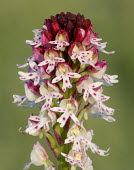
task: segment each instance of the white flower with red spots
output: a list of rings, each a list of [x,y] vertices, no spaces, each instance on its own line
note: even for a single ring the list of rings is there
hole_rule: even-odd
[[[58,50],[64,51],[65,47],[68,46],[69,46],[69,42],[68,33],[66,31],[62,30],[60,30],[57,34],[55,40],[56,41],[49,41],[50,44],[56,45],[57,46],[53,49]]]
[[[90,51],[84,51],[84,49],[82,45],[80,44],[82,43],[76,42],[78,43],[74,42],[76,43],[72,43],[70,47],[69,52],[68,52],[71,57],[72,60],[74,60],[78,59],[79,60],[81,64],[88,64],[94,67],[99,69],[99,67],[94,65],[93,56],[93,51],[89,50]]]
[[[50,128],[49,127],[50,122],[52,127],[56,122],[56,116],[55,112],[49,111],[43,111],[45,112],[41,112],[39,116],[33,116],[32,114],[28,120],[28,126],[25,131],[25,133],[27,133],[33,136],[38,136],[38,134],[41,138],[44,131],[45,129],[45,131],[49,131]]]
[[[54,84],[53,84],[49,81],[46,82],[42,81],[40,88],[40,93],[42,96],[38,98],[35,102],[36,103],[38,103],[45,100],[45,103],[42,107],[41,111],[43,111],[47,109],[51,109],[50,108],[52,101],[53,98],[59,99],[60,98],[63,96],[60,92],[59,94],[59,88]]]
[[[52,49],[49,49],[45,51],[44,57],[44,61],[43,61],[37,66],[41,66],[49,64],[48,65],[48,66],[46,70],[47,73],[49,73],[53,71],[55,67],[55,63],[58,62],[59,63],[60,62],[64,62],[66,61],[62,58],[60,56],[58,52]]]
[[[105,50],[104,49],[106,46],[107,42],[103,43],[98,42],[102,40],[101,38],[93,38],[92,37],[91,42],[94,46],[96,46],[97,49],[102,52],[108,54],[113,54],[116,52],[114,51],[108,52]]]
[[[39,84],[41,77],[43,79],[47,79],[51,76],[47,75],[46,76],[44,71],[44,73],[42,73],[40,68],[39,68],[35,62],[29,62],[29,65],[32,70],[32,72],[27,73],[20,71],[18,73],[21,77],[20,76],[20,80],[25,80],[23,81],[34,79],[34,85],[35,85]]]
[[[15,103],[20,102],[18,105],[22,105],[21,104],[21,101],[22,103],[25,98],[25,96],[15,95],[17,94],[13,95],[13,99],[14,99],[13,103]]]
[[[112,83],[118,83],[119,81],[115,79],[118,78],[118,75],[112,75],[112,76],[107,74],[106,73],[103,77],[106,82],[110,85],[112,85]]]
[[[69,99],[63,99],[60,103],[60,107],[55,107],[51,108],[52,111],[59,112],[63,112],[63,114],[57,119],[57,123],[58,122],[60,123],[60,127],[64,127],[65,124],[69,117],[71,117],[72,120],[78,125],[80,125],[80,123],[77,117],[75,116],[78,110],[78,104],[76,100],[74,98],[70,97]]]
[[[72,84],[70,82],[69,78],[80,78],[81,76],[81,75],[77,73],[73,73],[72,69],[71,68],[68,64],[64,63],[60,63],[57,65],[56,72],[56,76],[52,81],[52,83],[56,83],[63,79],[63,84],[62,89],[65,93],[67,87],[68,88],[72,88]]]
[[[99,93],[94,90],[99,87],[104,83],[98,82],[93,83],[93,81],[91,77],[87,76],[84,76],[80,78],[77,83],[76,86],[79,93],[83,93],[83,89],[84,91],[84,93],[83,97],[84,101],[88,101],[87,100],[89,96],[90,95],[94,97],[94,99],[98,101],[100,98],[100,97]]]
[[[92,96],[88,98],[88,100],[89,104],[93,105],[91,104],[97,104],[98,107],[100,112],[104,112],[103,111],[108,115],[113,115],[114,111],[114,109],[110,108],[105,105],[104,104],[103,102],[108,100],[110,97],[103,94],[102,95],[103,90],[102,87],[98,89],[97,88],[97,92],[98,92],[100,97],[98,97],[100,98],[96,101]]]
[[[69,137],[65,140],[65,144],[72,142],[73,142],[73,145],[72,150],[79,151],[81,150],[81,147],[83,147],[87,150],[89,147],[93,153],[97,152],[99,155],[103,156],[107,156],[108,154],[105,155],[105,153],[109,152],[107,151],[106,151],[99,149],[99,147],[95,144],[91,142],[93,134],[93,130],[92,129],[88,130],[88,131],[87,133],[85,128],[84,128],[82,123],[81,122],[81,127],[76,126],[78,125],[73,126],[72,130],[71,128],[71,133],[70,131],[68,136],[71,136]]]
[[[36,166],[40,166],[44,165],[45,169],[51,166],[52,166],[52,162],[50,161],[48,156],[45,150],[40,144],[38,141],[35,145],[34,143],[33,149],[31,153],[30,159],[31,157],[31,162],[26,164],[23,170],[29,169],[29,168],[32,164]]]
[[[86,152],[82,149],[79,151],[69,150],[71,151],[67,154],[61,152],[61,155],[65,157],[65,161],[69,163],[70,164],[72,165],[70,166],[77,167],[77,166],[84,170],[93,170],[92,163],[91,159],[87,156]]]
[[[25,108],[28,107],[34,107],[36,106],[35,101],[40,95],[39,90],[39,85],[34,86],[34,83],[31,79],[30,81],[25,83],[24,85],[25,91],[25,96],[13,95],[14,101],[13,103],[19,102],[21,102],[17,105]],[[25,102],[29,104],[30,105],[21,105]]]
[[[26,44],[32,46],[36,47],[35,48],[40,46],[41,44],[42,46],[41,39],[41,35],[42,29],[34,29],[33,31],[35,35],[34,40],[35,41],[27,40],[26,39]]]
[[[22,65],[18,64],[17,63],[18,68],[24,68],[28,66],[30,62],[36,61],[34,60],[36,59],[32,56],[30,57],[26,60],[26,63]]]
[[[99,117],[102,119],[107,121],[108,122],[115,122],[115,119],[112,117],[110,116],[114,113],[110,114],[107,113],[109,112],[101,111],[99,109],[97,103],[93,103],[95,104],[89,106],[88,108],[89,108],[87,112],[86,111],[84,117],[87,121],[88,117],[88,115],[93,115],[93,116],[96,120],[98,116]],[[109,109],[111,109],[110,107]]]
[[[102,52],[108,54],[114,54],[115,52],[114,51],[108,52],[103,49],[106,47],[107,42],[103,43],[101,43],[99,42],[103,39],[99,38],[98,39],[98,34],[93,32],[91,28],[88,30],[87,30],[86,34],[82,42],[82,44],[86,46],[90,45],[91,46],[92,45],[97,49]]]

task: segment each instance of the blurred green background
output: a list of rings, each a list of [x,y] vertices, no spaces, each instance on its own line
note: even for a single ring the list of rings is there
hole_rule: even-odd
[[[132,170],[134,157],[133,150],[134,137],[133,126],[133,121],[134,117],[133,108],[134,64],[133,50],[134,40],[134,1],[130,0],[66,0],[68,1],[61,0],[57,1],[47,0],[2,0],[0,7],[0,74],[1,81],[0,88],[0,107],[1,111],[0,126],[0,170],[22,170],[25,163],[30,161],[30,153],[34,144],[38,139],[38,137],[33,137],[28,135],[24,136],[18,132],[19,126],[25,128],[29,114],[36,111],[32,109],[23,109],[16,106],[16,104],[12,104],[12,94],[18,94],[23,95],[24,93],[23,83],[21,83],[18,77],[16,64],[23,64],[26,58],[32,55],[32,49],[24,43],[26,39],[33,40],[33,35],[32,30],[36,28],[41,28],[44,21],[44,19],[61,12],[65,12],[69,11],[73,13],[77,14],[78,12],[85,15],[85,18],[90,18],[94,27],[94,31],[99,33],[99,37],[103,37],[103,42],[108,41],[107,50],[114,50],[117,52],[113,55],[107,56],[104,54],[100,54],[100,58],[107,59],[108,66],[107,73],[110,74],[118,74],[120,82],[112,87],[105,87],[104,94],[111,96],[111,99],[107,102],[108,106],[115,108],[115,113],[114,118],[116,118],[116,123],[109,123],[99,119],[95,121],[91,116],[85,126],[94,129],[94,134],[93,142],[97,143],[102,149],[106,149],[110,146],[110,155],[107,157],[101,157],[96,154],[90,153],[90,157],[93,161],[94,170]],[[50,150],[45,143],[45,139],[40,142],[44,145],[51,159],[53,157]],[[32,166],[32,170],[40,170],[44,167],[38,167]],[[52,160],[56,163],[55,159]]]

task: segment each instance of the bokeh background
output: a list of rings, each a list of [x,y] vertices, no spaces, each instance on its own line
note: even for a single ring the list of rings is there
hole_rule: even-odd
[[[101,59],[107,59],[108,66],[107,73],[110,74],[118,74],[120,83],[110,87],[105,87],[104,94],[111,96],[111,100],[106,103],[116,109],[115,113],[116,123],[109,123],[99,119],[95,121],[91,116],[86,124],[86,127],[94,129],[94,136],[93,141],[99,145],[103,149],[110,147],[110,155],[107,157],[101,157],[96,154],[90,153],[90,157],[93,161],[94,170],[133,170],[134,153],[133,147],[134,141],[133,123],[134,115],[133,111],[134,101],[133,95],[134,79],[134,58],[133,54],[134,48],[134,1],[130,0],[66,0],[59,0],[55,1],[49,0],[2,0],[0,7],[0,82],[0,108],[1,112],[0,121],[0,170],[21,170],[26,162],[30,162],[30,153],[35,142],[40,139],[27,135],[25,136],[17,132],[20,126],[24,129],[27,124],[27,120],[31,112],[36,112],[31,109],[23,109],[16,106],[16,104],[12,104],[12,95],[17,94],[24,95],[23,83],[21,83],[18,77],[16,64],[23,64],[26,58],[32,55],[32,49],[24,43],[26,39],[33,39],[33,35],[32,30],[36,28],[41,28],[45,18],[49,18],[51,15],[55,15],[57,13],[69,11],[76,14],[79,13],[84,14],[86,18],[90,18],[94,27],[94,31],[99,33],[99,37],[103,37],[103,42],[108,41],[107,50],[114,50],[117,52],[113,55],[107,56],[104,54],[100,54]],[[55,164],[56,162],[50,150],[45,143],[45,139],[40,142],[44,145],[50,157]],[[38,167],[32,166],[32,170],[40,170],[44,167]]]

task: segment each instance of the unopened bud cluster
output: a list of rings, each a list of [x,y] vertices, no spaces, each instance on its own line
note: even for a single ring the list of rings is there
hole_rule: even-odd
[[[41,138],[46,137],[46,141],[52,152],[58,161],[58,169],[75,169],[79,167],[84,170],[93,170],[92,162],[86,152],[87,150],[91,150],[93,153],[97,153],[102,156],[108,155],[107,151],[100,149],[99,146],[92,142],[93,134],[93,129],[86,130],[84,126],[84,120],[88,120],[89,115],[93,115],[95,119],[98,117],[108,122],[114,122],[115,120],[112,116],[114,113],[114,109],[108,107],[104,104],[110,97],[103,94],[103,90],[102,85],[110,86],[114,83],[118,83],[117,75],[110,75],[106,74],[107,65],[106,61],[99,58],[99,51],[108,54],[113,54],[114,51],[108,53],[105,49],[107,43],[100,43],[102,39],[98,37],[98,34],[93,32],[93,28],[90,20],[84,18],[84,16],[79,14],[75,15],[69,12],[65,14],[63,12],[55,16],[51,16],[51,20],[46,18],[42,29],[38,29],[32,30],[35,36],[33,41],[29,40],[26,40],[26,44],[32,47],[33,55],[27,59],[25,64],[21,65],[17,65],[19,69],[27,67],[29,71],[25,72],[21,71],[18,72],[20,80],[24,82],[25,96],[13,95],[14,103],[18,102],[18,106],[24,108],[31,107],[33,108],[37,106],[39,109],[38,113],[31,114],[28,120],[28,124],[23,132],[24,133]],[[50,170],[55,170],[57,166],[51,162],[44,148],[43,148],[38,141],[33,147],[31,154],[31,162],[25,165],[24,169],[28,169],[32,164],[38,166],[44,165],[45,169]]]

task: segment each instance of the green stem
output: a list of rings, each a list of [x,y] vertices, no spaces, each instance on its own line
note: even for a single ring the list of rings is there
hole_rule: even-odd
[[[58,159],[58,170],[69,170],[70,168],[70,164],[69,163],[65,161],[65,157],[61,155],[60,156]],[[64,153],[68,153],[68,145],[61,145],[60,148],[60,153],[63,152]]]
[[[84,114],[87,110],[87,108],[84,108],[78,115],[78,119],[80,122]]]

